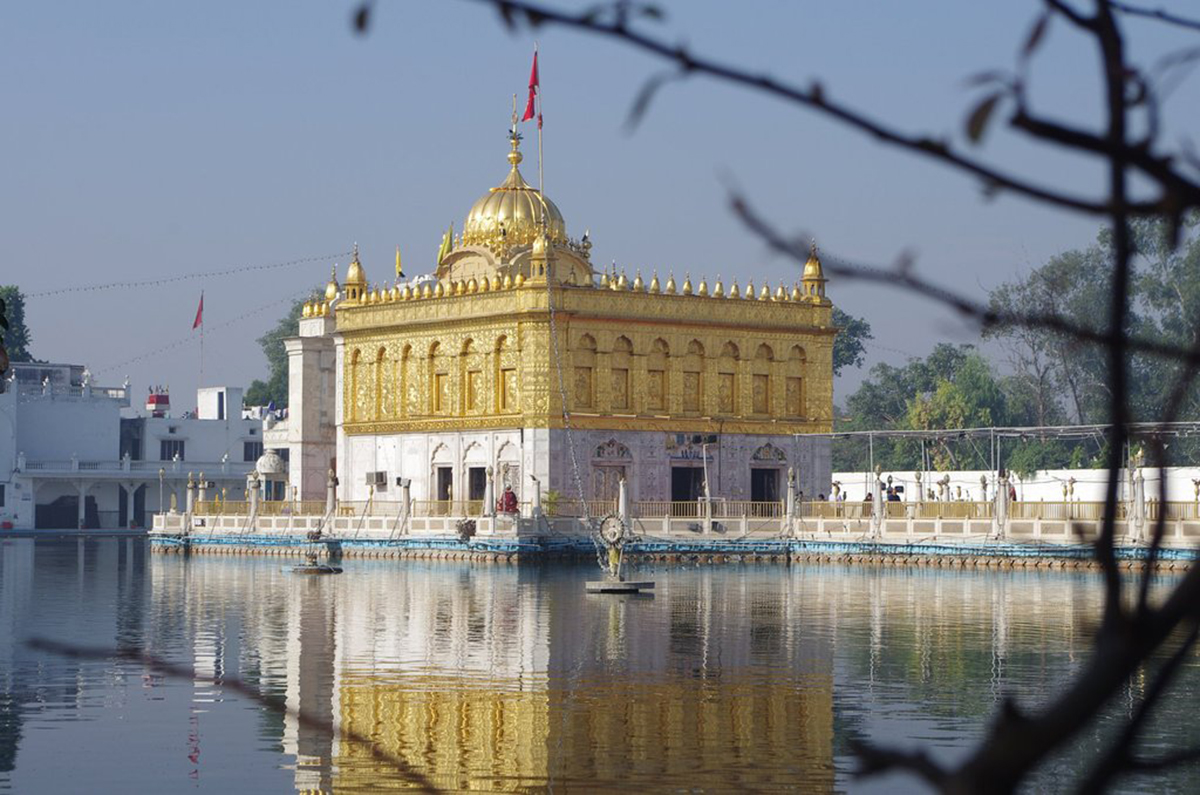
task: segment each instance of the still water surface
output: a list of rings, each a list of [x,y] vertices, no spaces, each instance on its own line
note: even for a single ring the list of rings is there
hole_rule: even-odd
[[[855,780],[852,740],[926,747],[938,759],[953,760],[968,752],[1003,693],[1036,704],[1052,696],[1084,661],[1101,591],[1094,576],[1059,573],[731,565],[642,569],[659,582],[656,596],[639,598],[584,594],[593,567],[476,565],[445,562],[347,561],[341,577],[305,577],[284,573],[280,559],[156,556],[142,539],[0,540],[0,792],[364,792],[418,785],[453,791],[556,791],[599,790],[875,792],[922,791],[906,777]],[[1200,702],[1200,661],[1194,658],[1151,732],[1150,750],[1200,739],[1193,717]],[[68,659],[26,647],[30,636],[94,647],[135,648],[194,671],[201,680],[163,676],[137,661]],[[1135,682],[1103,723],[1040,771],[1030,790],[1058,790],[1082,768],[1083,751],[1105,739],[1113,719],[1129,712],[1144,682]],[[1193,768],[1168,779],[1123,781],[1122,791],[1197,791],[1200,775]]]

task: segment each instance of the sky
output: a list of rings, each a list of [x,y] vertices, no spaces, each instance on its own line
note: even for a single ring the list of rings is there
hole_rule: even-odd
[[[504,176],[512,95],[525,92],[535,35],[507,32],[491,9],[469,0],[381,0],[367,36],[353,34],[351,0],[176,3],[107,1],[0,4],[0,174],[0,283],[17,283],[25,293],[35,357],[87,365],[105,386],[131,378],[136,398],[151,384],[170,385],[177,410],[191,409],[201,374],[199,334],[190,330],[202,290],[205,297],[203,385],[244,386],[267,371],[257,340],[296,299],[321,286],[357,241],[370,280],[390,278],[397,244],[409,275],[431,270],[443,231]],[[1007,195],[987,199],[976,181],[777,100],[696,77],[664,86],[636,130],[625,123],[641,84],[665,66],[620,44],[561,29],[537,30],[543,82],[545,191],[562,210],[573,238],[590,229],[594,264],[668,275],[792,283],[799,266],[772,254],[730,214],[726,186],[735,185],[781,230],[814,236],[827,256],[885,266],[910,250],[918,273],[979,298],[1060,252],[1092,243],[1100,223]],[[645,31],[803,86],[819,79],[827,93],[906,130],[946,137],[964,146],[963,121],[980,94],[965,79],[985,69],[1009,68],[1042,4],[1036,0],[972,3],[927,0],[893,3],[744,0],[737,2],[660,2],[667,19],[638,22]],[[925,355],[938,341],[977,342],[977,330],[929,300],[877,285],[832,281],[827,294],[844,310],[867,319],[875,330],[866,366],[839,377],[834,398],[840,404],[873,364]],[[1031,66],[1033,107],[1095,129],[1099,123],[1097,57],[1087,42],[1064,24],[1054,24]],[[972,153],[1013,172],[1082,194],[1104,190],[1101,164],[1027,143],[997,125]],[[1192,40],[1154,21],[1127,23],[1133,59],[1145,62]],[[1167,143],[1198,129],[1196,80],[1176,90],[1165,107]],[[260,266],[279,266],[136,287],[83,288]],[[532,124],[526,124],[526,177],[535,176]]]

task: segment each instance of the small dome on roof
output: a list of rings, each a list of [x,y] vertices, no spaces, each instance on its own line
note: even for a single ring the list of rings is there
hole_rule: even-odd
[[[268,449],[256,462],[255,470],[262,476],[277,476],[284,475],[286,471],[286,466],[282,459],[275,450]]]

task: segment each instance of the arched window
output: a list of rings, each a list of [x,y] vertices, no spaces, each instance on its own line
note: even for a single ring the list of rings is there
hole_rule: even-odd
[[[802,418],[807,416],[807,409],[805,387],[806,352],[801,346],[797,345],[791,348],[786,365],[785,382],[785,393],[786,411],[789,416],[796,418]]]
[[[502,413],[513,413],[519,411],[519,400],[515,354],[508,342],[507,336],[501,335],[496,341],[494,354],[495,364],[495,380],[496,386],[495,393],[496,411]]]
[[[574,386],[572,396],[574,407],[578,409],[589,410],[594,409],[594,374],[596,350],[596,341],[590,334],[584,334],[579,340],[573,353],[574,375]]]
[[[398,371],[397,378],[395,404],[397,416],[407,416],[412,413],[419,413],[419,408],[413,405],[414,384],[412,384],[411,359],[412,347],[409,343],[403,347],[397,367]]]
[[[697,340],[692,340],[689,344],[684,358],[682,383],[683,393],[683,408],[684,412],[699,413],[703,408],[703,368],[705,351],[703,345]]]
[[[770,415],[771,411],[771,364],[774,358],[774,352],[768,344],[760,344],[757,349],[753,363],[751,377],[752,412],[756,414]]]
[[[627,337],[619,336],[614,343],[611,361],[611,390],[610,394],[611,406],[613,410],[627,411],[632,408],[632,402],[630,376],[632,361],[632,343]]]
[[[646,393],[647,409],[652,411],[666,412],[668,408],[669,364],[669,347],[666,341],[660,338],[655,340],[647,357],[647,376]]]
[[[442,351],[439,343],[435,342],[430,345],[428,360],[429,384],[429,399],[430,413],[437,415],[450,413],[450,377],[445,356]]]
[[[483,411],[484,403],[482,392],[483,388],[483,364],[472,339],[467,339],[463,344],[460,354],[460,382],[462,386],[462,409],[465,414],[476,414]]]
[[[739,348],[732,342],[727,342],[723,348],[717,364],[718,390],[718,411],[723,414],[736,414],[738,406],[737,373],[737,364],[739,356]]]
[[[385,417],[385,372],[384,374],[386,350],[381,346],[377,351],[373,369],[373,398],[372,403],[373,409],[372,418],[378,421]]]

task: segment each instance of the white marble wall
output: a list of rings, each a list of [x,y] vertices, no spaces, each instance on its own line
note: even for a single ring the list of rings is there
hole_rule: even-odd
[[[780,489],[785,488],[787,468],[794,468],[799,488],[808,496],[829,491],[831,458],[829,440],[808,437],[725,434],[717,437],[718,442],[707,445],[707,467],[713,497],[735,500],[751,500],[751,469],[757,467],[780,469]],[[585,494],[590,498],[597,497],[595,468],[607,465],[620,465],[623,460],[613,455],[613,442],[628,449],[630,457],[625,464],[631,500],[669,500],[671,496],[671,468],[677,466],[703,466],[701,445],[694,443],[692,434],[671,434],[654,431],[572,431],[570,437],[574,447]],[[551,460],[551,487],[573,498],[577,492],[572,470],[566,431],[553,431],[556,438]],[[778,457],[755,461],[755,453],[768,444]]]
[[[396,477],[411,478],[413,499],[434,499],[434,469],[439,466],[452,467],[456,499],[466,499],[467,470],[476,466],[493,466],[501,490],[505,465],[519,464],[519,481],[513,485],[521,500],[530,500],[531,475],[539,478],[541,491],[557,490],[570,499],[577,495],[571,452],[573,446],[586,498],[598,498],[596,469],[607,465],[624,466],[632,500],[669,500],[671,496],[671,469],[675,466],[702,466],[700,446],[691,442],[691,437],[657,432],[572,431],[539,429],[498,430],[376,436],[342,436],[339,463],[342,500],[367,500],[369,493],[366,478],[367,472],[386,472],[387,491],[376,499],[399,499]],[[789,466],[796,471],[798,488],[811,497],[830,491],[830,449],[828,439],[788,436],[726,435],[708,446],[707,466],[714,499],[751,500],[751,471],[755,466],[779,469],[781,496]],[[769,444],[772,457],[756,461],[755,454]],[[628,458],[619,457],[627,450]]]

